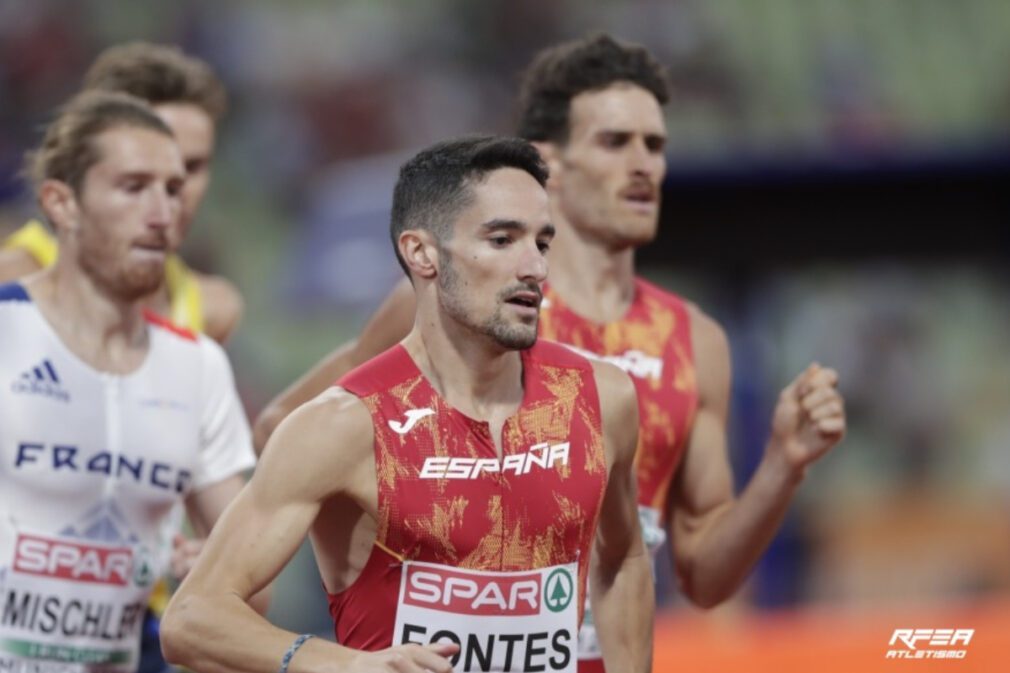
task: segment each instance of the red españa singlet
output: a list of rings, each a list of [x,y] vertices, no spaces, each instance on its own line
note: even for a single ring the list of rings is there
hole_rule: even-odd
[[[635,458],[640,520],[644,539],[653,555],[667,538],[662,524],[666,516],[670,484],[681,461],[692,426],[698,400],[688,308],[680,298],[636,277],[633,302],[621,320],[597,324],[573,312],[549,286],[545,286],[539,325],[539,336],[560,342],[587,356],[615,364],[630,375],[636,388],[639,408],[639,440]],[[601,673],[605,670],[592,615],[587,613],[579,635],[579,673]]]
[[[640,505],[655,510],[661,519],[665,515],[669,486],[682,457],[693,422],[698,400],[688,309],[683,299],[636,277],[634,300],[622,320],[603,324],[590,321],[570,310],[549,286],[545,287],[539,326],[540,337],[566,344],[587,356],[611,362],[628,373],[635,384],[638,397],[640,421],[636,466]]]
[[[448,405],[427,381],[404,348],[398,345],[349,373],[337,383],[364,402],[373,419],[378,498],[377,538],[364,569],[347,590],[328,596],[337,642],[352,648],[374,650],[391,646],[403,565],[390,552],[409,560],[484,571],[521,571],[574,562],[578,564],[578,599],[582,606],[595,527],[607,479],[598,395],[590,362],[564,347],[540,339],[533,348],[522,352],[524,395],[519,411],[506,421],[502,432],[503,455],[498,470],[480,469],[484,459],[499,463],[487,423],[471,419]],[[566,460],[544,461],[548,452],[567,443]]]

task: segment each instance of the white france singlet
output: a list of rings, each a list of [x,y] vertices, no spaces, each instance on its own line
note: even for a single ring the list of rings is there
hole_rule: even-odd
[[[178,530],[180,503],[191,494],[254,466],[250,431],[235,390],[231,370],[223,350],[212,341],[149,318],[149,351],[143,364],[129,376],[98,372],[67,350],[20,284],[0,285],[0,673],[32,673],[131,672],[137,668],[140,629],[150,590],[167,567],[173,533]]]

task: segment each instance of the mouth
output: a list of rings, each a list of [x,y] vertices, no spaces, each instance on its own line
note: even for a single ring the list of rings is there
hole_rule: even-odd
[[[625,189],[621,193],[621,198],[632,207],[638,210],[651,210],[655,209],[657,202],[657,193],[655,189],[650,186],[637,186]]]
[[[512,295],[504,301],[518,308],[523,312],[536,314],[539,310],[542,298],[538,292],[524,291]]]
[[[145,256],[164,258],[168,253],[168,245],[166,241],[161,240],[157,241],[142,241],[134,243],[131,247],[131,249]]]

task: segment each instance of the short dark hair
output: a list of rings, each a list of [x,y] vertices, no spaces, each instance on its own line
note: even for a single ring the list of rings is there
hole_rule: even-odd
[[[58,115],[48,126],[40,146],[26,154],[24,172],[37,189],[46,179],[58,180],[70,186],[78,194],[85,175],[92,166],[101,160],[99,149],[94,142],[95,138],[106,131],[122,127],[147,129],[174,139],[172,132],[145,101],[125,93],[87,90],[76,95],[60,109]]]
[[[568,139],[570,105],[572,98],[583,92],[599,90],[619,82],[628,82],[649,90],[661,105],[669,100],[666,70],[643,46],[620,42],[607,34],[600,33],[542,50],[523,74],[520,92],[520,113],[517,131],[519,136],[532,141],[564,142]]]
[[[84,76],[84,88],[124,92],[145,100],[151,104],[190,103],[200,108],[217,122],[224,114],[227,107],[227,95],[223,84],[206,62],[185,54],[178,47],[142,42],[132,42],[107,48],[96,59]]]
[[[469,204],[472,197],[471,187],[482,182],[489,173],[502,168],[514,168],[527,172],[543,187],[547,184],[548,170],[536,148],[522,138],[484,135],[466,137],[440,142],[421,151],[402,166],[394,191],[390,227],[390,233],[395,253],[401,266],[409,276],[409,271],[399,251],[398,236],[407,229],[423,229],[433,232],[440,242],[451,236],[453,220],[457,213]]]

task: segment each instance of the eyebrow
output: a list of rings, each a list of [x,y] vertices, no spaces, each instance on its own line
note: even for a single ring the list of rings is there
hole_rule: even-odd
[[[486,232],[501,231],[516,231],[523,232],[529,229],[527,225],[517,220],[503,219],[500,218],[491,220],[480,225],[482,230]],[[537,235],[545,235],[553,237],[556,231],[552,224],[548,223],[541,227]]]
[[[140,169],[127,169],[117,173],[117,177],[121,179],[149,179],[154,177],[156,174],[152,171]]]
[[[669,135],[664,132],[649,131],[641,132],[636,130],[616,128],[604,128],[596,131],[596,136],[607,135],[618,135],[631,136],[639,133],[647,138],[657,138],[666,139]]]
[[[146,182],[157,182],[163,180],[170,182],[177,181],[185,181],[186,177],[185,173],[178,173],[160,174],[155,171],[139,170],[127,170],[116,175],[114,179],[117,183],[126,181],[139,180]]]

